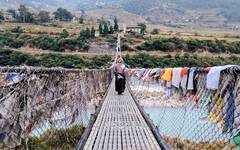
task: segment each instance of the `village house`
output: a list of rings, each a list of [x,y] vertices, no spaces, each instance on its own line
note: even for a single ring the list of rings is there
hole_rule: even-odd
[[[134,26],[127,26],[125,29],[125,33],[139,34],[141,34],[141,27],[136,25]]]
[[[5,12],[4,13],[4,18],[5,22],[9,22],[14,21],[14,19],[11,13]]]

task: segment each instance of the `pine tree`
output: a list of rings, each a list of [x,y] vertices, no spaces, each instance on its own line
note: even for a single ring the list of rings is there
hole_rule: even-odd
[[[92,27],[91,32],[91,38],[94,38],[95,36],[95,29],[96,28]]]
[[[140,23],[137,25],[141,27],[141,34],[144,34],[145,33],[147,28],[146,24],[142,23]]]
[[[101,24],[100,22],[99,27],[99,34],[103,34],[102,22]]]
[[[110,26],[110,30],[109,33],[112,34],[114,33],[114,29],[113,26]]]
[[[80,33],[80,38],[84,38],[82,39],[86,38],[86,31],[85,30],[81,30]]]
[[[109,29],[107,23],[104,23],[103,35],[105,36],[108,35],[109,31]]]
[[[114,30],[115,32],[119,31],[118,21],[116,17],[115,16],[114,23]]]
[[[86,31],[86,38],[90,38],[91,36],[91,32],[89,28],[87,28]]]
[[[3,22],[5,18],[4,17],[3,11],[2,13],[0,10],[0,23],[2,20]]]

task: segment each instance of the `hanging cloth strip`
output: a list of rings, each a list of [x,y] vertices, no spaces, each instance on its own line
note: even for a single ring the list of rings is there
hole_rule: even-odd
[[[188,74],[189,67],[188,69],[188,67],[184,67],[182,70],[180,75],[182,79],[180,85],[181,83],[181,88],[185,90],[187,89]]]
[[[163,73],[162,79],[166,80],[167,81],[172,81],[172,73],[173,69],[172,68],[168,68],[164,74]]]
[[[156,73],[154,77],[156,78],[161,76],[162,69],[157,69]]]
[[[179,88],[181,80],[181,74],[182,68],[173,68],[172,75],[172,85],[178,88]]]
[[[194,72],[196,69],[197,68],[193,67],[189,69],[189,73],[188,82],[187,89],[190,90],[194,90]]]
[[[228,68],[234,66],[232,65],[225,65],[227,66],[222,66],[212,67],[207,75],[207,88],[213,90],[217,90],[219,85],[220,79],[220,75],[221,71]]]

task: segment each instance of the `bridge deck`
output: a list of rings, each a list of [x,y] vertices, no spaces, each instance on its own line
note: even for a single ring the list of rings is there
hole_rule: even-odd
[[[90,134],[84,147],[84,150],[160,150],[160,147],[158,143],[143,117],[142,116],[139,110],[128,89],[126,89],[123,95],[119,95],[115,92],[114,81],[109,85],[111,86],[97,118],[94,124]]]

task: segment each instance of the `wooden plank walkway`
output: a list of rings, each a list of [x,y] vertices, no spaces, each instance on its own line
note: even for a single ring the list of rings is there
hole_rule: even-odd
[[[137,106],[128,89],[126,88],[125,92],[121,95],[116,95],[114,81],[110,84],[110,88],[100,111],[95,122],[88,138],[84,146],[84,150],[159,150],[161,149],[158,143],[139,110]]]

